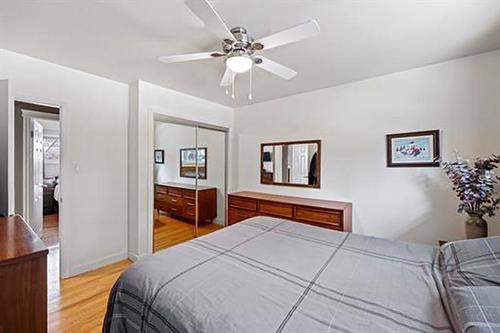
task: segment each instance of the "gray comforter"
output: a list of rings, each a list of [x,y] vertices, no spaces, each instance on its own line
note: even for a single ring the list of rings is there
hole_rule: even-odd
[[[449,309],[451,319],[455,327],[462,331],[471,333],[480,332],[500,332],[500,237],[492,237],[473,240],[459,241],[446,244],[440,248],[439,261],[441,275],[447,296],[446,303]]]
[[[452,330],[441,296],[445,292],[435,259],[437,247],[411,244],[333,231],[275,218],[257,217],[142,259],[126,271],[117,281],[111,293],[103,330],[107,332],[374,332],[448,332]]]

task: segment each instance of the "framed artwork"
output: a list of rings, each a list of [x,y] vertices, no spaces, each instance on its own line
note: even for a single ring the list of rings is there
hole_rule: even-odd
[[[387,167],[438,167],[440,155],[439,148],[439,130],[428,130],[430,131],[411,132],[407,133],[391,134],[386,136],[387,156]]]
[[[155,155],[154,153],[155,159],[155,164],[164,164],[164,150],[155,150]]]
[[[198,167],[198,179],[207,179],[207,148],[198,148],[198,155],[196,153],[197,149],[195,148],[187,148],[183,149],[180,149],[180,177],[191,178],[196,178],[196,156],[197,155]]]

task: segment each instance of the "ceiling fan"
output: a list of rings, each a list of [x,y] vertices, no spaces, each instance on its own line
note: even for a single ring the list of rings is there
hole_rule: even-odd
[[[219,84],[226,89],[226,94],[230,93],[227,87],[231,86],[232,98],[234,98],[234,81],[237,74],[250,72],[250,90],[248,98],[252,100],[252,70],[255,66],[278,76],[284,79],[289,80],[296,76],[297,72],[272,60],[260,55],[258,52],[267,50],[316,36],[320,31],[319,25],[314,19],[293,27],[289,28],[266,37],[255,40],[248,34],[246,29],[240,26],[229,29],[208,0],[186,0],[185,3],[192,12],[199,17],[214,34],[223,41],[221,51],[216,51],[170,56],[163,56],[158,59],[165,63],[172,63],[215,58],[223,58],[227,67]]]

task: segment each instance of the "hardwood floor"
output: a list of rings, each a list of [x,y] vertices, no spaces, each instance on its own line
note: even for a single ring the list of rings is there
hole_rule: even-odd
[[[51,247],[48,258],[48,323],[50,333],[69,332],[101,332],[103,319],[105,314],[109,292],[119,275],[132,263],[128,260],[121,261],[111,265],[67,279],[59,280],[59,247]],[[155,251],[181,243],[194,238],[194,225],[174,219],[162,214],[155,222],[154,236],[155,242]],[[200,235],[208,234],[223,227],[215,224],[207,224],[199,228]]]
[[[46,246],[50,248],[50,247],[57,246],[59,242],[59,236],[58,238],[59,230],[59,225],[58,221],[59,219],[58,214],[52,214],[48,215],[43,215],[43,224],[42,233],[40,237]]]
[[[159,215],[155,211],[155,215],[153,245],[154,252],[170,247],[195,238],[195,230],[194,225],[168,216],[163,213]],[[224,227],[214,223],[199,225],[198,232],[199,230],[199,236],[203,236]]]
[[[101,332],[104,315],[110,290],[120,273],[132,263],[128,260],[121,261],[93,271],[89,272],[67,279],[59,280],[59,250],[57,246],[50,249],[48,260],[48,324],[49,332]]]

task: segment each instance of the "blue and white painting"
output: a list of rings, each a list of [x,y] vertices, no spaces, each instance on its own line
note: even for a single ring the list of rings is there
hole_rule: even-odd
[[[427,136],[410,137],[398,138],[392,138],[392,163],[404,163],[427,162],[433,162],[433,138],[432,134]]]

